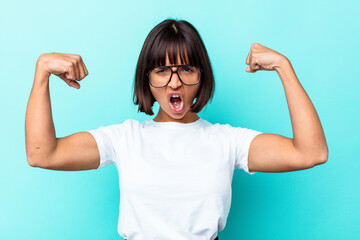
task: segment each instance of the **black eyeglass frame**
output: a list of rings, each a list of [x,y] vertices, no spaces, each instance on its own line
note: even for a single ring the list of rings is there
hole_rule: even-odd
[[[149,77],[148,78],[150,85],[156,88],[161,88],[167,86],[170,82],[172,78],[173,73],[175,73],[179,76],[178,77],[182,84],[189,86],[191,86],[195,85],[199,83],[201,79],[201,75],[202,69],[196,66],[192,66],[187,64],[185,65],[179,65],[163,66],[155,67],[145,74]],[[150,78],[150,72],[156,68],[169,68],[171,72],[171,74],[169,80],[165,85],[161,86],[155,86],[151,83]],[[178,72],[178,69],[181,67],[187,67],[185,66],[193,67],[197,68],[199,71],[199,77],[196,83],[191,84],[187,84],[182,81]],[[176,67],[178,68],[174,71],[173,72],[172,67]]]

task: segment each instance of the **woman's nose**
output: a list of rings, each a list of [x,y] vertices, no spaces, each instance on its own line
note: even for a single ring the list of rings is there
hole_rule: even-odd
[[[182,82],[181,82],[177,73],[173,73],[169,84],[167,85],[170,86],[170,87],[175,89],[181,86],[182,84]]]

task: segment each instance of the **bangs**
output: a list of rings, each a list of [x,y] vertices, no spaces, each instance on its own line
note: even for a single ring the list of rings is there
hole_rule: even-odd
[[[147,70],[151,70],[155,67],[162,66],[166,66],[166,58],[168,54],[170,65],[186,64],[191,65],[198,66],[198,60],[193,57],[197,55],[194,54],[193,47],[180,32],[176,31],[174,26],[169,30],[165,30],[159,33],[156,38],[149,52],[147,60]],[[180,58],[180,63],[176,61]]]

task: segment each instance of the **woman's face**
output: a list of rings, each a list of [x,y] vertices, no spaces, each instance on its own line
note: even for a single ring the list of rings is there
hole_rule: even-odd
[[[179,79],[178,75],[173,72],[170,83],[166,86],[161,88],[156,88],[150,85],[150,89],[152,94],[160,106],[159,111],[157,115],[154,119],[154,121],[163,122],[173,121],[177,122],[188,123],[196,121],[199,118],[196,113],[189,111],[190,107],[193,103],[195,97],[200,87],[200,83],[190,86],[184,85]],[[167,55],[165,64],[167,67],[171,65]],[[177,64],[180,66],[181,62],[179,55],[177,57]],[[175,96],[175,98],[171,99],[172,95],[179,95],[180,99]],[[173,67],[172,70],[176,72],[177,67]]]

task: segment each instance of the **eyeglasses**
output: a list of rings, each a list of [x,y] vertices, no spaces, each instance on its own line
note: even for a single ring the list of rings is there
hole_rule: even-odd
[[[179,79],[184,85],[188,85],[189,86],[198,84],[200,81],[202,69],[199,68],[194,66],[188,65],[174,65],[170,66],[163,66],[157,67],[151,70],[147,73],[151,86],[158,88],[164,87],[168,85],[170,83],[173,73],[177,73]],[[171,70],[173,67],[177,67],[176,71]]]

